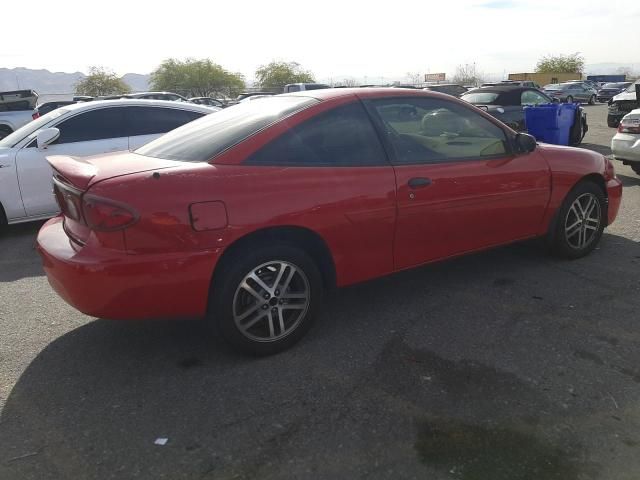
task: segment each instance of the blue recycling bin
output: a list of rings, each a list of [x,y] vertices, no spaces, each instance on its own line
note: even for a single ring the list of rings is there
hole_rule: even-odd
[[[542,104],[535,106],[528,106],[524,108],[525,116],[525,123],[528,133],[534,136],[538,141],[548,143],[560,145],[569,145],[570,132],[575,120],[578,105],[573,103],[563,104],[552,103],[550,104]]]

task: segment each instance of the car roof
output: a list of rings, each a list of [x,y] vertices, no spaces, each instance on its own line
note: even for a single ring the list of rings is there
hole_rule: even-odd
[[[525,91],[534,91],[539,92],[539,90],[533,87],[516,85],[503,85],[499,86],[493,86],[481,87],[469,93],[480,93],[484,92],[495,93],[514,92]]]
[[[334,88],[304,91],[281,94],[283,96],[294,96],[314,98],[320,100],[328,100],[340,97],[348,96],[369,97],[387,97],[410,96],[421,96],[437,98],[445,98],[448,100],[454,99],[451,96],[438,92],[427,90],[411,88],[385,87],[368,87],[366,88],[354,87],[348,88]]]
[[[205,113],[211,113],[218,110],[213,107],[204,106],[193,103],[171,101],[163,100],[141,99],[116,99],[112,100],[99,100],[87,102],[81,102],[62,107],[67,111],[76,112],[110,106],[149,106],[173,108],[178,109],[194,111]]]

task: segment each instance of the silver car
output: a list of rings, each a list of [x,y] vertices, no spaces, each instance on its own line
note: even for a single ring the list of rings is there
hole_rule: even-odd
[[[552,98],[556,98],[562,102],[571,103],[587,103],[591,105],[596,103],[597,94],[596,90],[585,83],[575,82],[566,82],[568,83],[553,84],[545,86],[543,91]]]

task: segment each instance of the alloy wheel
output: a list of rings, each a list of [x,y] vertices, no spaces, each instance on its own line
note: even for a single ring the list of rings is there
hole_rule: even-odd
[[[576,198],[569,208],[564,224],[566,241],[571,248],[578,250],[582,250],[589,246],[597,236],[601,221],[601,207],[600,202],[596,195],[589,193],[584,193]]]
[[[236,327],[241,334],[254,341],[263,342],[273,342],[281,339],[295,330],[304,318],[309,308],[311,298],[309,281],[303,270],[291,263],[279,260],[275,260],[260,265],[248,273],[239,284],[235,292],[233,300],[233,316]]]

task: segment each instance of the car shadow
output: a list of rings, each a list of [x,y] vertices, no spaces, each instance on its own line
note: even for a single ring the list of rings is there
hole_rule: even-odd
[[[625,187],[633,186],[637,186],[640,185],[640,177],[633,177],[629,176],[618,173],[616,175],[622,182]]]
[[[639,243],[606,233],[598,250],[582,260],[569,262],[548,257],[536,241],[514,245],[405,272],[333,292],[310,335],[289,351],[268,358],[252,358],[238,355],[217,338],[209,336],[202,322],[159,321],[124,322],[101,320],[89,322],[52,341],[28,365],[9,394],[0,418],[0,478],[4,469],[6,478],[106,478],[116,471],[127,477],[141,471],[154,478],[229,477],[252,478],[255,455],[276,456],[281,449],[343,441],[329,435],[333,428],[348,417],[348,412],[365,404],[370,415],[383,415],[386,397],[393,396],[395,389],[379,384],[373,392],[366,389],[367,382],[377,383],[378,358],[384,350],[389,356],[406,330],[427,321],[431,343],[453,348],[455,343],[474,343],[475,332],[501,328],[494,318],[477,317],[484,310],[496,313],[495,307],[507,301],[512,311],[525,312],[538,308],[548,317],[568,298],[576,316],[595,316],[604,295],[617,289],[621,302],[637,302],[635,289],[640,255]],[[555,342],[556,335],[546,339],[543,327],[519,347],[517,355],[542,366],[546,360],[538,350],[540,342]],[[419,390],[420,400],[402,407],[410,422],[414,411],[428,405],[430,390]],[[413,382],[409,368],[393,368],[393,381]],[[457,321],[469,326],[453,342],[448,332]],[[602,281],[567,282],[567,278],[591,278],[595,267]],[[169,438],[167,448],[152,444],[157,437]],[[608,379],[602,376],[595,387],[606,392]],[[468,398],[468,415],[473,418],[474,398]],[[469,378],[461,375],[455,388],[463,388]],[[607,322],[623,321],[596,317],[604,330]],[[239,465],[240,473],[226,469]]]
[[[6,226],[4,230],[0,232],[0,283],[14,281],[22,278],[40,276],[44,275],[40,258],[35,248],[35,244],[38,231],[44,222],[39,221],[20,224],[10,225]]]
[[[597,144],[589,143],[581,143],[578,147],[591,150],[600,153],[605,156],[608,156],[612,154],[610,146],[601,145]]]

